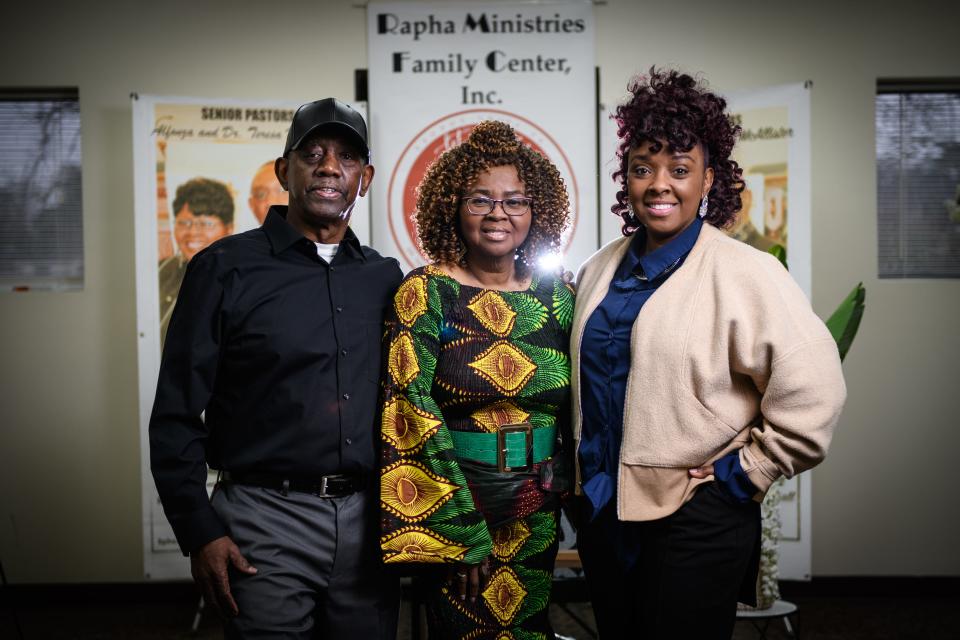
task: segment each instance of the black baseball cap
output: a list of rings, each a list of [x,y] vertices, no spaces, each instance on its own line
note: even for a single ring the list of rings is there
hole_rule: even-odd
[[[334,98],[326,98],[299,106],[294,116],[287,137],[283,155],[286,156],[290,151],[295,149],[313,132],[320,127],[331,126],[339,127],[354,139],[359,145],[366,161],[369,162],[370,152],[367,140],[367,130],[365,121],[359,113],[344,103]]]

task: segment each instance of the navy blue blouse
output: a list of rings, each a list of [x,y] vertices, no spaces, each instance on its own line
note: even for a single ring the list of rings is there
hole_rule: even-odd
[[[638,229],[610,284],[607,294],[586,322],[580,349],[581,399],[583,420],[579,450],[582,489],[593,505],[593,518],[609,504],[615,503],[616,481],[623,431],[623,416],[627,377],[631,361],[630,336],[635,321],[643,305],[670,276],[680,268],[699,236],[702,221],[697,217],[686,229],[668,243],[645,255],[644,250],[646,241],[644,228]],[[757,492],[740,465],[738,452],[734,451],[714,463],[716,480],[737,500],[747,502]]]

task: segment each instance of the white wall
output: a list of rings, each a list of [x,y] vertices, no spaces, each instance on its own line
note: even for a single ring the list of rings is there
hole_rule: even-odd
[[[142,574],[137,404],[130,92],[306,101],[331,94],[352,99],[354,69],[365,67],[365,10],[348,1],[110,2],[107,9],[93,9],[94,4],[51,0],[5,8],[0,51],[0,86],[79,86],[81,99],[86,286],[80,293],[0,294],[0,560],[13,583],[136,581]],[[960,370],[960,341],[954,332],[960,312],[960,281],[877,281],[873,102],[876,77],[960,76],[955,27],[960,20],[959,5],[928,0],[912,2],[908,11],[854,9],[837,2],[776,3],[695,1],[677,6],[617,0],[595,7],[602,101],[617,102],[630,76],[656,63],[702,73],[719,92],[812,79],[813,175],[813,286],[815,310],[825,316],[858,280],[867,286],[867,315],[845,366],[850,398],[829,458],[815,473],[813,575],[959,575],[960,561],[956,543],[960,512],[952,483],[960,436],[956,396]]]

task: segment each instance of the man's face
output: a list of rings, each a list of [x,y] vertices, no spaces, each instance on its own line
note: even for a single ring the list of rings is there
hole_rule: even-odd
[[[309,227],[334,223],[344,220],[341,215],[358,196],[366,193],[374,173],[373,166],[364,163],[360,149],[354,141],[336,129],[325,129],[304,141],[297,149],[291,151],[286,158],[278,159],[276,167],[278,180],[289,191],[289,206],[288,221],[297,226],[302,223]]]
[[[189,204],[185,204],[175,215],[174,236],[180,252],[186,261],[192,260],[193,256],[213,242],[232,233],[232,224],[226,224],[219,217],[211,215],[194,215],[190,208]]]
[[[273,162],[264,165],[259,169],[252,180],[248,202],[250,209],[260,223],[263,223],[271,205],[284,205],[288,203],[287,193],[283,191],[282,187],[276,177]]]

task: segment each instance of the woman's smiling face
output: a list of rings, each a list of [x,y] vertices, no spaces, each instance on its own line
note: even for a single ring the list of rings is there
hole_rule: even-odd
[[[690,150],[680,151],[670,148],[662,141],[648,141],[630,149],[627,166],[627,188],[629,201],[637,218],[647,231],[647,252],[667,243],[681,233],[696,218],[702,198],[707,195],[713,182],[713,168],[706,167],[703,149],[696,143]]]
[[[487,215],[477,215],[470,213],[467,203],[463,201],[460,206],[459,220],[461,234],[467,250],[467,259],[489,260],[494,259],[513,259],[517,249],[526,239],[531,226],[532,214],[530,207],[520,215],[505,215],[502,203],[498,202]],[[479,197],[497,200],[512,199],[522,199],[526,197],[523,183],[520,179],[516,167],[512,165],[504,165],[491,168],[480,173],[463,197]]]

